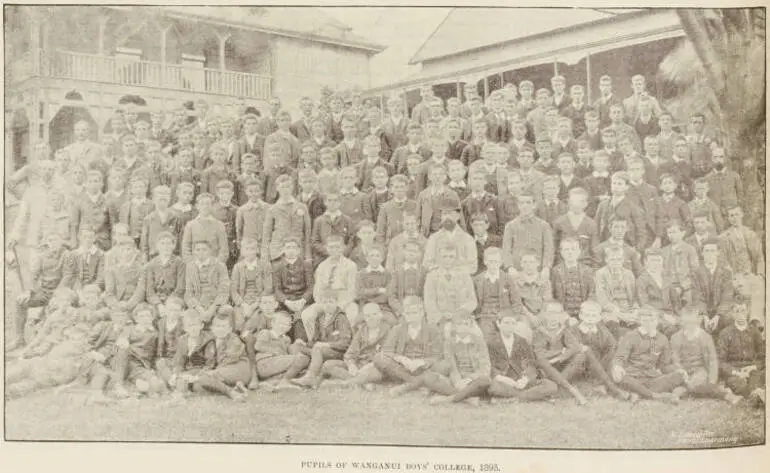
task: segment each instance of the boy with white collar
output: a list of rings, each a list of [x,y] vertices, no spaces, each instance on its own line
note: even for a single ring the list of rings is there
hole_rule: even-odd
[[[485,270],[474,277],[474,287],[478,301],[478,307],[476,313],[476,318],[480,328],[485,336],[489,337],[496,329],[496,323],[501,310],[511,310],[518,315],[522,312],[521,298],[516,285],[510,276],[501,270],[502,263],[501,250],[495,247],[488,247],[483,253]]]

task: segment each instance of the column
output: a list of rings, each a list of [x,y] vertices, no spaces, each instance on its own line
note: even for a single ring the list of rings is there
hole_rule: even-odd
[[[460,100],[462,101],[461,94],[461,84],[458,80],[458,82],[456,82],[456,97]]]
[[[217,35],[219,43],[219,64],[221,72],[226,70],[225,50],[226,42],[230,38],[230,34],[226,32],[224,33],[218,32]]]
[[[166,66],[167,62],[167,39],[168,33],[171,29],[171,25],[168,25],[161,28],[160,43],[161,68],[160,77],[161,86],[166,87],[168,82],[166,78],[167,74],[167,70]]]
[[[489,95],[489,85],[488,76],[485,75],[484,80],[484,100],[485,102]]]

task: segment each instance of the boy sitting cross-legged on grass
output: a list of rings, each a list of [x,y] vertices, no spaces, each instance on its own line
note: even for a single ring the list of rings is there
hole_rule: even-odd
[[[500,313],[497,323],[497,330],[487,336],[487,345],[491,363],[491,383],[487,393],[492,396],[491,403],[496,404],[496,398],[513,398],[525,401],[544,400],[554,395],[559,387],[552,381],[541,376],[537,368],[537,361],[530,345],[527,340],[518,334],[519,317],[513,312],[509,310],[505,310]]]
[[[474,406],[479,404],[479,396],[485,394],[491,383],[491,364],[487,346],[481,331],[469,313],[456,313],[447,331],[447,337],[444,342],[444,356],[449,365],[449,376],[428,370],[421,375],[422,383],[428,390],[437,394],[430,399],[430,404],[437,404],[466,401]]]
[[[408,296],[402,301],[404,321],[392,328],[383,344],[381,352],[375,355],[373,360],[376,368],[387,379],[392,379],[404,383],[390,389],[391,396],[398,396],[418,388],[422,385],[421,374],[427,370],[432,369],[442,373],[448,372],[445,364],[441,362],[443,353],[441,332],[437,326],[428,322],[425,318],[422,300],[415,296]]]
[[[539,315],[540,322],[533,330],[533,336],[532,345],[540,368],[546,376],[565,389],[582,405],[587,403],[586,399],[570,382],[576,375],[584,370],[586,359],[586,351],[577,338],[566,326],[566,322],[569,317],[560,303],[553,301],[545,303],[542,311]]]
[[[369,391],[374,389],[374,383],[381,381],[383,377],[373,364],[373,357],[380,352],[382,345],[390,330],[391,326],[386,320],[380,306],[375,303],[368,303],[363,306],[363,324],[355,331],[350,345],[344,355],[342,360],[326,360],[323,365],[323,372],[333,379],[342,380],[345,385],[360,386]]]
[[[679,396],[671,391],[684,383],[684,370],[676,370],[671,363],[671,350],[669,340],[657,330],[658,322],[658,312],[651,308],[645,307],[638,311],[639,324],[637,328],[626,333],[619,341],[611,370],[613,380],[623,389],[636,393],[644,399],[652,399],[675,403],[679,401]]]
[[[671,337],[671,346],[673,363],[677,371],[684,370],[684,385],[674,389],[674,393],[680,396],[688,393],[692,396],[722,399],[734,405],[744,398],[735,394],[728,388],[717,384],[718,374],[718,362],[716,349],[711,335],[700,327],[701,321],[700,308],[695,305],[684,308],[681,314],[682,329]]]
[[[608,373],[617,344],[616,340],[602,321],[601,305],[593,300],[587,300],[581,304],[579,315],[580,322],[571,330],[582,346],[588,371],[602,382],[601,390],[605,392],[607,390],[619,399],[636,402],[639,396],[635,393],[629,393],[618,388]]]
[[[719,334],[717,341],[717,349],[720,373],[727,386],[738,395],[765,403],[765,341],[761,333],[756,325],[748,323],[748,312],[745,304],[736,304],[731,308],[732,324],[724,328]]]
[[[320,311],[313,322],[314,328],[306,344],[301,338],[295,342],[299,345],[300,353],[297,357],[297,364],[291,368],[304,364],[308,367],[306,374],[300,378],[290,380],[300,386],[316,388],[320,385],[324,374],[322,370],[323,364],[326,360],[337,360],[342,359],[345,352],[349,346],[352,338],[351,325],[346,314],[339,308],[337,291],[333,289],[325,289],[318,294],[317,304]],[[298,370],[294,375],[298,374]]]

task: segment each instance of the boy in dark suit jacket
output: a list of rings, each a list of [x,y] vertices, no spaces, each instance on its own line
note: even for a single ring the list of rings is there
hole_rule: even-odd
[[[485,262],[485,251],[489,248],[496,248],[500,249],[502,246],[502,238],[498,235],[492,234],[488,232],[489,224],[489,219],[486,213],[476,213],[471,216],[470,223],[477,249],[478,263],[479,270],[477,275],[487,269]]]
[[[373,361],[376,368],[386,379],[393,379],[404,383],[390,389],[390,395],[396,397],[418,388],[422,386],[422,374],[429,370],[436,371],[440,373],[448,373],[448,366],[443,361],[443,339],[441,331],[435,325],[429,324],[425,318],[422,301],[419,297],[409,296],[404,299],[403,321],[391,329],[387,337],[383,343],[381,352],[375,355]]]
[[[483,252],[485,270],[473,278],[474,287],[478,304],[476,312],[476,317],[480,328],[487,337],[497,329],[495,327],[499,313],[504,310],[510,310],[519,316],[522,312],[522,304],[518,289],[512,278],[506,273],[501,271],[502,260],[500,248],[490,247]]]
[[[314,277],[312,264],[301,257],[301,243],[296,237],[287,237],[283,242],[281,258],[273,264],[272,275],[272,285],[275,296],[281,307],[289,312],[293,320],[292,339],[306,338],[305,332],[301,317],[302,311],[311,304],[314,284]]]
[[[320,306],[322,313],[315,319],[315,330],[306,344],[302,339],[295,340],[299,353],[296,357],[296,365],[289,369],[287,377],[294,384],[305,387],[317,388],[322,381],[324,374],[322,370],[325,361],[342,359],[352,340],[352,330],[347,316],[338,308],[337,297],[334,290],[328,289],[320,294],[320,298],[315,302]],[[299,370],[293,369],[300,366],[307,366],[307,371],[305,375],[297,379],[290,379],[291,375],[299,374]]]
[[[594,277],[592,268],[580,262],[581,249],[579,241],[574,238],[566,238],[560,242],[560,252],[562,259],[551,271],[552,286],[555,299],[563,304],[565,311],[574,319],[569,323],[573,324],[577,322],[576,318],[580,310],[581,303],[586,300],[594,293]]]
[[[514,398],[526,401],[544,400],[556,394],[558,390],[556,383],[539,375],[534,353],[528,342],[515,332],[520,319],[511,311],[503,311],[497,319],[497,329],[488,335],[487,340],[488,350],[492,367],[492,381],[487,393],[494,398]]]
[[[104,270],[105,256],[103,251],[99,247],[95,245],[95,233],[91,227],[81,227],[79,234],[79,246],[74,250],[70,251],[66,259],[62,268],[62,279],[58,286],[74,289],[79,289],[92,284],[98,285],[100,289],[104,289]]]
[[[260,165],[258,169],[263,170],[262,163],[263,158],[264,136],[258,134],[258,116],[251,114],[247,114],[243,120],[243,133],[236,143],[231,164],[233,170],[237,172],[241,169],[241,160],[244,155],[248,154],[252,154],[256,156],[257,160]]]

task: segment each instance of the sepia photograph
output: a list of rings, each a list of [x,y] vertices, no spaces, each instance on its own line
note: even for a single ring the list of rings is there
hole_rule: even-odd
[[[4,45],[4,438],[6,442],[118,442],[592,450],[691,450],[766,445],[766,8],[601,8],[422,6],[31,5],[3,4]],[[432,464],[430,471],[506,471],[492,464]],[[333,469],[333,465],[302,460],[303,470]],[[351,468],[400,471],[392,463]]]

